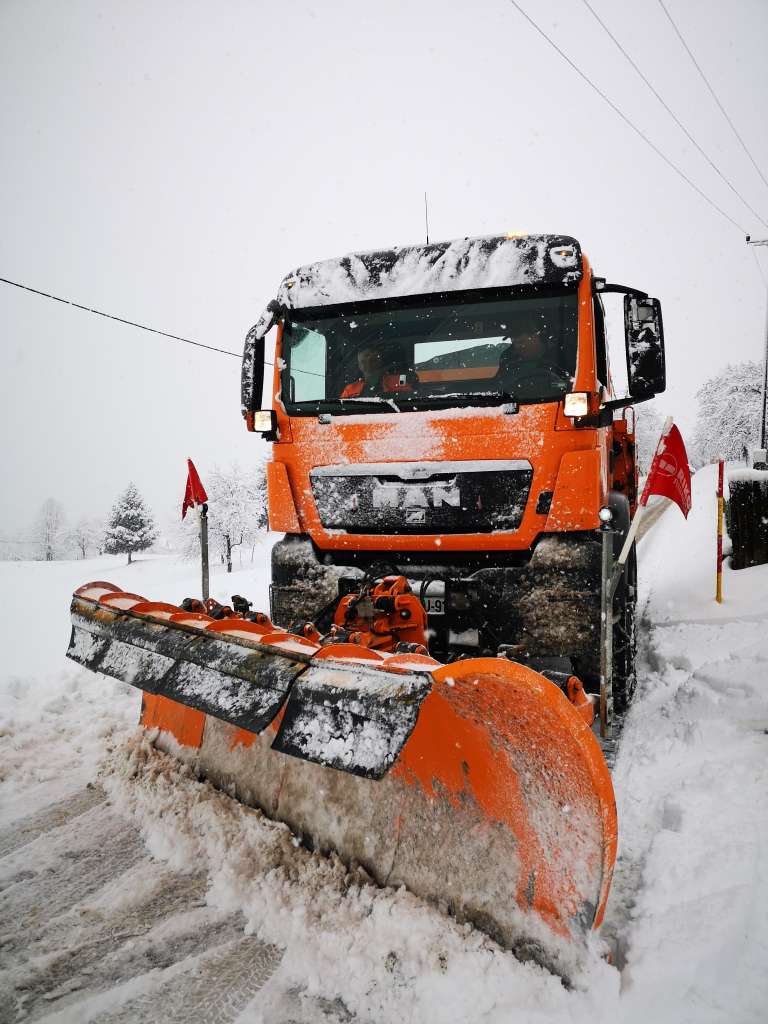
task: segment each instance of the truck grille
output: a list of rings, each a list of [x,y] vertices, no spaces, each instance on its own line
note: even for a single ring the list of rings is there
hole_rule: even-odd
[[[433,535],[517,530],[522,519],[531,484],[532,468],[528,461],[488,460],[472,462],[391,463],[318,467],[310,475],[313,493],[323,528],[361,534]]]

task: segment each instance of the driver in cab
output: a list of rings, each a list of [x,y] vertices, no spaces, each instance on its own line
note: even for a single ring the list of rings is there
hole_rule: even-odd
[[[534,386],[562,384],[571,380],[571,376],[567,370],[560,365],[557,348],[541,329],[533,328],[520,333],[513,338],[505,339],[512,341],[511,350],[502,357],[499,372],[508,378],[510,384],[526,384]]]
[[[384,394],[413,391],[411,385],[407,382],[406,375],[386,371],[385,356],[378,348],[368,347],[359,350],[357,354],[358,367],[362,376],[349,384],[341,391],[340,398],[353,398],[361,396],[379,396]]]

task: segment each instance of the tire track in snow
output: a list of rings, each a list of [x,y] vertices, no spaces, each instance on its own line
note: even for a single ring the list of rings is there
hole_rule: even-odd
[[[25,849],[25,858],[4,882],[0,895],[0,966],[4,966],[5,958],[33,942],[48,927],[51,920],[62,914],[117,875],[122,873],[147,855],[138,831],[113,814],[98,807],[76,818],[73,822],[54,830],[57,834],[54,849],[38,842],[34,851]]]
[[[55,1005],[56,1009],[82,998],[82,993],[103,991],[151,969],[164,968],[184,957],[198,953],[218,937],[223,942],[242,931],[216,912],[188,909],[200,907],[207,880],[201,876],[180,877],[158,868],[147,860],[137,865],[142,874],[156,872],[154,884],[138,903],[121,912],[112,913],[109,908],[76,907],[53,921],[31,946],[23,950],[18,965],[0,973],[0,987],[12,991],[17,1007],[24,1010],[24,1020],[34,1020]]]
[[[40,836],[80,816],[106,800],[106,795],[101,787],[91,784],[84,789],[77,792],[68,798],[44,808],[37,813],[22,819],[0,833],[0,859],[33,842]]]
[[[243,917],[204,906],[207,874],[182,875],[148,858],[138,830],[102,806],[104,791],[94,786],[24,819],[3,835],[5,886],[0,899],[0,1023],[49,1019],[79,1022],[89,1020],[172,1021],[231,1022],[280,964],[283,951],[243,935]],[[127,999],[126,1005],[107,1017],[113,1007]]]
[[[251,936],[245,936],[236,941],[223,944],[161,983],[150,991],[125,1003],[118,1011],[98,1016],[99,1024],[186,1024],[193,1019],[196,1024],[231,1024],[276,971],[282,959],[282,951]]]

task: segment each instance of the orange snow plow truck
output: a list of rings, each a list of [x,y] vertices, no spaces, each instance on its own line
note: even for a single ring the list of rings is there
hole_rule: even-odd
[[[601,669],[602,524],[610,523],[615,550],[622,546],[636,499],[633,405],[665,389],[660,304],[645,293],[595,277],[576,240],[559,235],[480,237],[358,254],[302,266],[283,280],[277,295],[245,340],[241,404],[248,429],[273,443],[268,475],[270,529],[286,535],[273,546],[269,617],[237,595],[231,607],[189,598],[180,606],[154,602],[101,582],[83,585],[73,596],[71,659],[144,690],[142,722],[166,751],[184,747],[201,775],[288,826],[313,849],[336,852],[382,885],[402,885],[485,931],[503,945],[556,966],[602,920],[616,852],[616,812],[610,774],[592,727]],[[612,603],[613,703],[624,710],[633,691],[635,572],[632,557]],[[602,294],[623,292],[628,396],[615,397],[609,370]],[[262,404],[267,337],[275,348],[268,409]]]

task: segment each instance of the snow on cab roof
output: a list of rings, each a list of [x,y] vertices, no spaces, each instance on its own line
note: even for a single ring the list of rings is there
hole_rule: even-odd
[[[283,279],[276,298],[282,306],[294,309],[440,292],[535,284],[556,285],[575,285],[582,276],[581,250],[578,242],[571,237],[551,234],[518,236],[492,236],[469,238],[353,254],[301,266]]]

